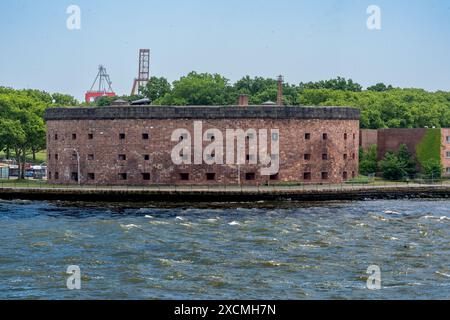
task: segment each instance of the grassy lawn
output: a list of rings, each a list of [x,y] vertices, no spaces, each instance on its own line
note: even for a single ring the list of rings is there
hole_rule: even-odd
[[[47,161],[46,160],[47,155],[45,150],[36,154],[36,162],[35,160],[34,164],[41,164]],[[33,163],[32,155],[28,155],[26,158],[26,161],[30,163]],[[0,158],[5,158],[5,156],[4,152],[0,152]],[[13,157],[13,154],[11,154],[11,157]]]

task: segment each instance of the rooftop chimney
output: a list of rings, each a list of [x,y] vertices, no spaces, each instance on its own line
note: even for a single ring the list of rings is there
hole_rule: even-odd
[[[244,107],[249,105],[249,96],[246,94],[240,94],[239,97],[238,101],[238,105]]]
[[[280,75],[278,78],[278,87],[277,100],[277,104],[278,106],[282,106],[283,104],[283,76]]]

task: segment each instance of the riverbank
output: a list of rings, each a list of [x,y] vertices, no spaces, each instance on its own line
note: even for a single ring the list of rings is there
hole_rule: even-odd
[[[155,186],[142,187],[96,186],[76,186],[34,185],[19,184],[15,186],[6,184],[0,187],[0,198],[7,200],[21,199],[26,200],[50,200],[100,202],[140,202],[209,203],[269,201],[325,201],[348,200],[387,199],[422,198],[450,198],[450,184],[400,184],[374,185],[313,185],[291,186],[263,186],[255,187],[247,186],[243,187],[235,186]]]

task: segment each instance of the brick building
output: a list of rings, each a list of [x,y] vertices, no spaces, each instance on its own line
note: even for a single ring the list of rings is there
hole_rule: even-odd
[[[257,184],[290,182],[309,183],[339,183],[358,175],[359,121],[360,114],[358,109],[335,107],[287,107],[267,105],[263,106],[214,106],[206,107],[114,106],[95,108],[64,108],[48,109],[45,116],[47,128],[48,175],[50,183],[73,184],[79,183],[86,184],[119,185],[186,184],[206,185],[213,184]],[[243,130],[246,135],[245,149],[246,155],[243,163],[229,164],[174,164],[172,154],[174,149],[183,139],[195,137],[194,126],[202,124],[201,147],[204,151],[223,131],[223,138],[228,130]],[[249,139],[265,130],[269,131],[268,151],[276,142],[279,146],[279,152],[275,157],[280,166],[278,171],[270,175],[261,175],[262,164],[253,162],[258,155],[250,154]],[[174,138],[174,131],[182,128],[187,135]],[[216,130],[216,138],[208,133]],[[216,153],[207,156],[217,158]],[[183,159],[187,160],[187,156],[183,154]],[[276,160],[272,154],[272,163]],[[232,149],[237,152],[237,146]]]
[[[360,130],[360,144],[362,148],[366,150],[372,145],[377,145],[378,149],[378,160],[383,159],[387,152],[397,152],[401,144],[405,144],[410,152],[416,159],[418,166],[420,170],[420,157],[418,153],[421,149],[425,154],[425,158],[431,158],[440,159],[444,169],[444,176],[450,177],[450,129],[410,128],[412,129],[396,129]]]

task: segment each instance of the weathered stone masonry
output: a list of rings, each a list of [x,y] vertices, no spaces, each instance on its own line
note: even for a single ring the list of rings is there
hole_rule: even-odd
[[[237,184],[239,180],[244,184],[254,184],[290,182],[309,183],[339,183],[358,175],[359,111],[351,108],[319,107],[239,106],[215,107],[167,107],[145,106],[123,106],[119,107],[84,108],[66,108],[48,109],[46,113],[49,183],[77,183],[78,175],[78,163],[75,150],[80,154],[80,182],[85,184],[120,185],[186,184],[204,185],[209,184]],[[257,130],[264,129],[279,129],[280,157],[280,168],[278,176],[260,176],[260,165],[174,165],[171,159],[172,148],[179,142],[171,142],[172,131],[181,128],[189,130],[193,136],[193,121],[203,121],[203,131],[210,129],[219,129],[225,134],[227,129]],[[211,142],[202,142],[205,148]]]

